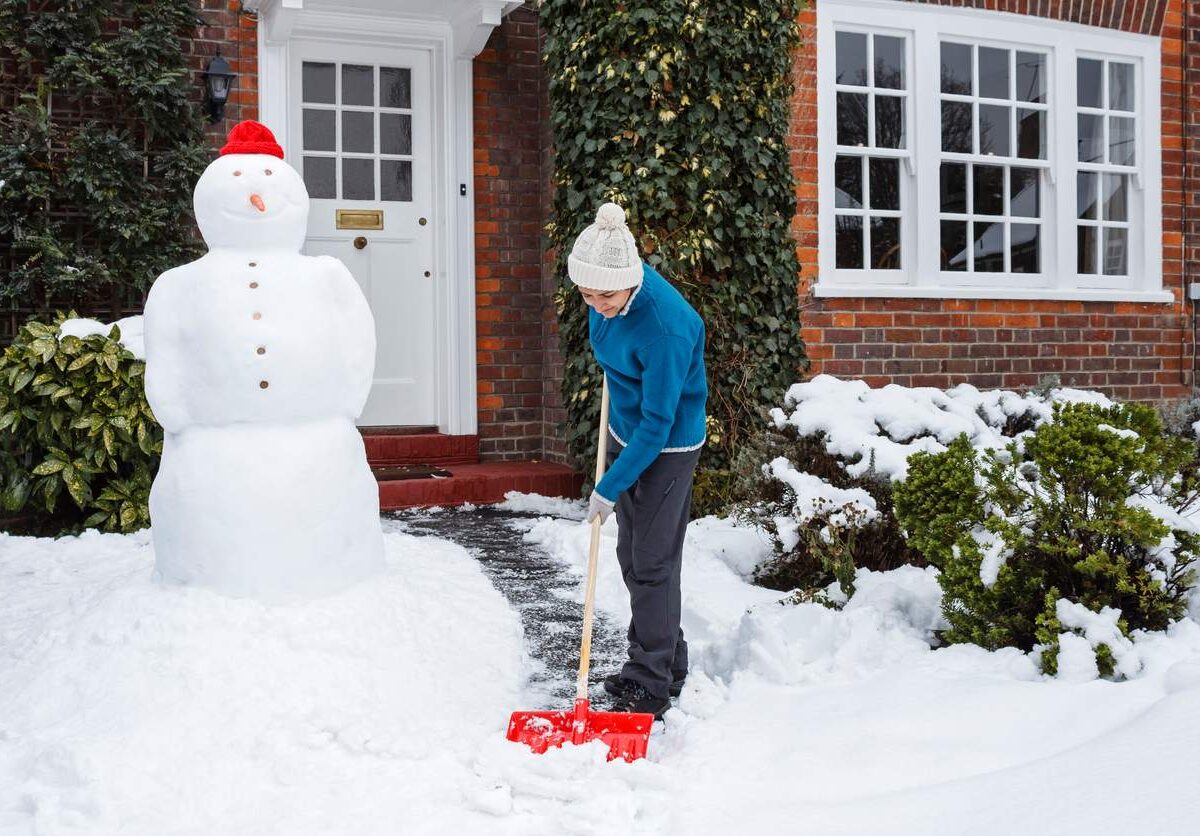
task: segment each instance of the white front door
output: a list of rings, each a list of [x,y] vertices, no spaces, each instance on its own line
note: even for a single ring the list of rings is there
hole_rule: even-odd
[[[377,342],[374,384],[360,425],[437,425],[437,333],[433,276],[437,276],[433,224],[434,174],[430,55],[422,50],[294,41],[289,76],[289,162],[302,173],[312,202],[305,248],[308,255],[330,254],[345,263],[361,286],[374,314]]]

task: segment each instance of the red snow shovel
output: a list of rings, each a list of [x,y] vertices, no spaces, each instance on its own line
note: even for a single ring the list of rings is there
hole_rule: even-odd
[[[588,696],[588,678],[598,555],[602,522],[598,518],[592,522],[580,658],[577,680],[577,693],[573,711],[538,711],[514,712],[511,716],[506,735],[508,740],[526,744],[538,755],[553,747],[560,747],[565,743],[580,744],[601,739],[609,748],[608,760],[619,758],[629,761],[644,757],[655,715],[648,714],[591,711]],[[607,449],[609,397],[606,378],[602,395],[600,432],[596,469],[596,483],[603,477]]]

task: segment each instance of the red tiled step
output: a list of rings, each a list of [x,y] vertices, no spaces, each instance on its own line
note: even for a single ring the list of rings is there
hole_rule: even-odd
[[[363,437],[368,460],[372,467],[424,464],[448,465],[459,464],[473,464],[478,462],[479,439],[477,435],[449,435],[437,433],[397,434],[382,432],[364,432]]]
[[[390,510],[417,507],[460,505],[466,503],[485,504],[503,501],[505,493],[513,491],[574,498],[580,495],[582,476],[564,465],[542,462],[490,462],[479,464],[453,465],[446,468],[452,475],[446,478],[411,479],[398,481],[381,481],[379,485],[381,510]]]

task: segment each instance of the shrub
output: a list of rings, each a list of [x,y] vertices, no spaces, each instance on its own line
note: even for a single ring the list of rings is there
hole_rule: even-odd
[[[63,533],[91,526],[111,531],[132,531],[149,525],[148,494],[162,448],[162,433],[146,401],[143,384],[144,364],[119,344],[120,332],[115,326],[110,336],[57,337],[61,316],[52,324],[33,322],[23,326],[0,360],[0,504],[6,512],[32,518],[25,528],[38,533]]]
[[[974,450],[966,438],[957,439],[945,452],[915,454],[909,461],[908,479],[895,489],[896,514],[909,536],[909,543],[941,570],[948,642],[971,642],[989,648],[1008,646],[1042,650],[1043,670],[1054,672],[1063,613],[1078,603],[1094,614],[1120,612],[1116,625],[1123,637],[1132,629],[1160,630],[1184,614],[1200,537],[1184,517],[1195,500],[1195,480],[1180,473],[1195,456],[1195,443],[1167,434],[1153,408],[1139,404],[1104,405],[1076,403],[1055,406],[1053,419],[1002,449]],[[1096,654],[1102,674],[1113,673],[1112,649]]]

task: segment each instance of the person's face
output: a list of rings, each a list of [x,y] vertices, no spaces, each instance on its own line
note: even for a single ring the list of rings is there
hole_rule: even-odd
[[[606,318],[611,318],[619,313],[624,308],[630,297],[633,289],[628,289],[613,291],[601,291],[584,288],[580,288],[580,292],[586,304]]]

